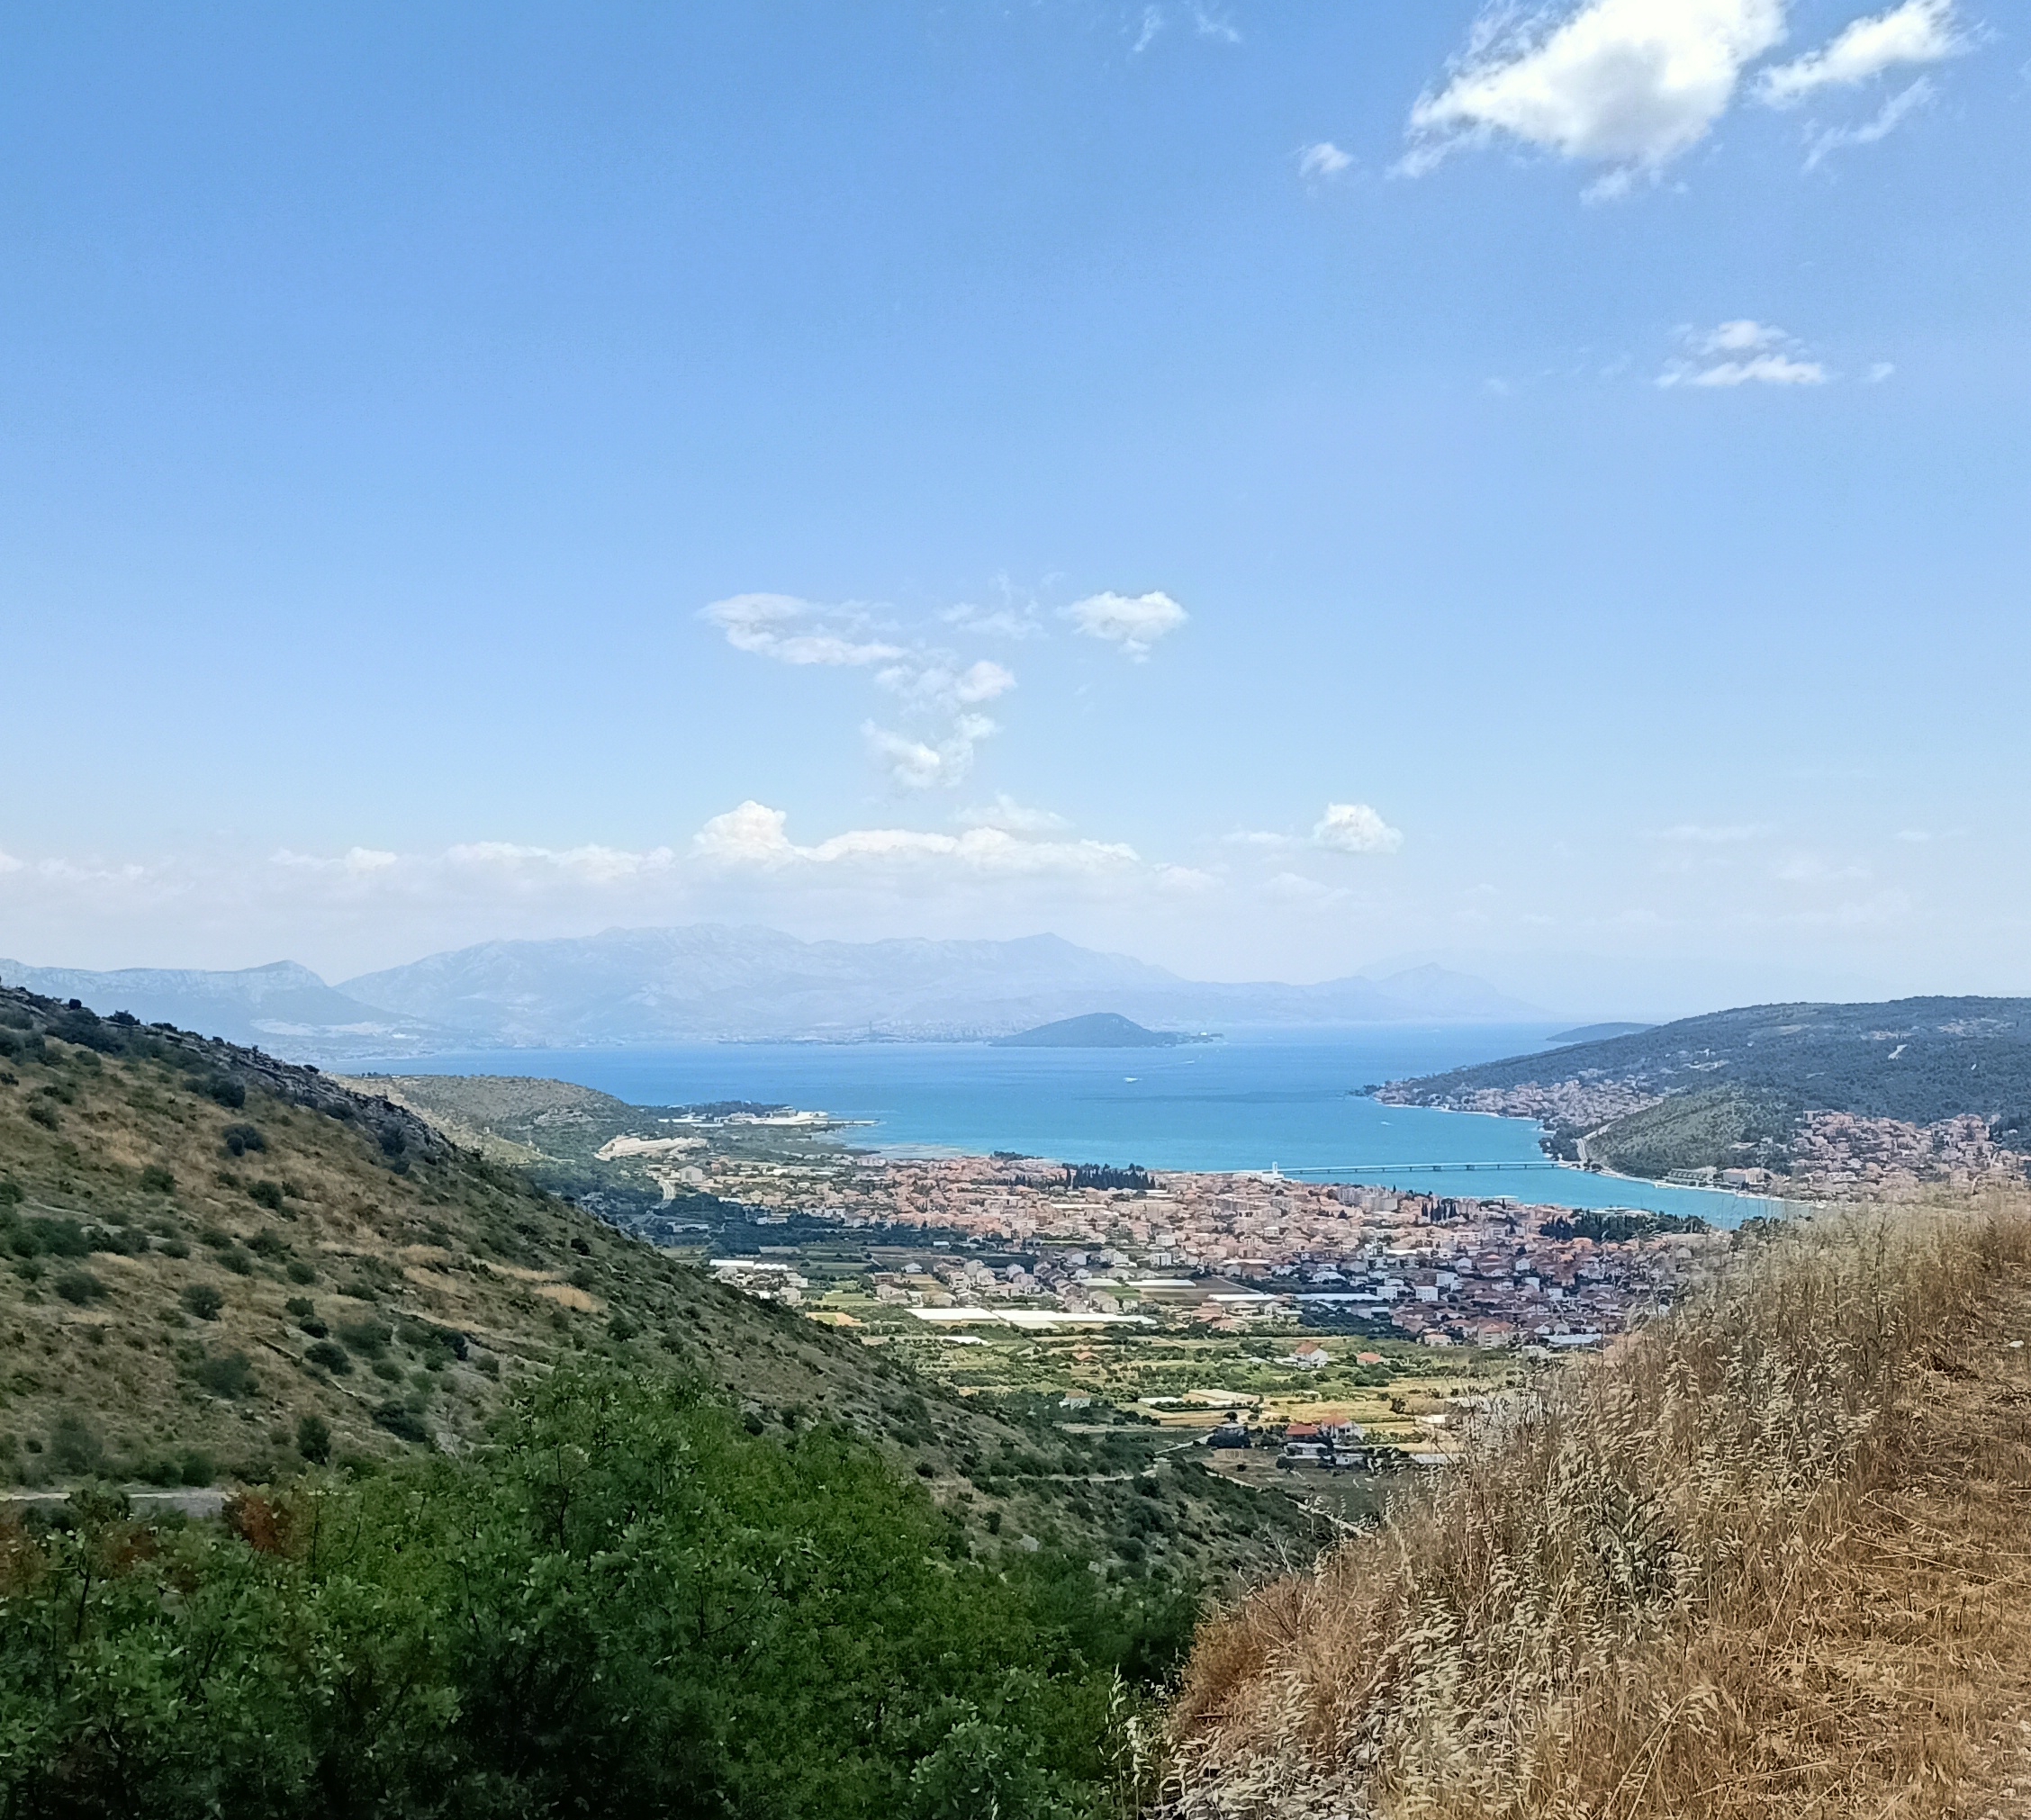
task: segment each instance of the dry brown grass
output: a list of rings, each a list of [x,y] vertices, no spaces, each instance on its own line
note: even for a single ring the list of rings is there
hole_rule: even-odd
[[[1384,1529],[1351,1541],[1309,1574],[1268,1586],[1201,1635],[1174,1717],[1173,1813],[1194,1819],[1378,1814],[1632,1820],[1632,1816],[1895,1816],[1983,1813],[2026,1758],[2031,1697],[2031,1349],[2008,1344],[2031,1335],[2031,1218],[2001,1205],[1981,1211],[1858,1214],[1801,1230],[1743,1256],[1712,1289],[1588,1365],[1565,1372],[1478,1438],[1466,1467]]]

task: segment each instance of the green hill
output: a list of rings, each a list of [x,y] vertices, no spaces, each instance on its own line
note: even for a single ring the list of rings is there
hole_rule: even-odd
[[[994,1040],[997,1046],[1038,1048],[1136,1048],[1169,1047],[1194,1040],[1178,1033],[1151,1031],[1118,1014],[1098,1013],[1061,1020]]]
[[[1380,1095],[1394,1103],[1531,1111],[1552,1128],[1552,1148],[1569,1158],[1584,1134],[1593,1158],[1639,1175],[1708,1166],[1783,1164],[1788,1136],[1802,1113],[1832,1112],[1926,1125],[1967,1114],[1983,1119],[1999,1145],[2031,1150],[2031,999],[1927,997],[1873,1004],[1786,1004],[1740,1008],[1389,1085]],[[1662,1103],[1629,1110],[1631,1097]]]
[[[1096,1435],[1069,1436],[1027,1408],[944,1394],[885,1350],[747,1296],[533,1185],[509,1161],[456,1145],[403,1107],[353,1091],[314,1070],[170,1028],[100,1018],[18,990],[0,990],[0,1478],[28,1491],[106,1479],[139,1485],[262,1483],[302,1471],[307,1455],[370,1465],[433,1450],[457,1456],[483,1444],[502,1406],[564,1362],[600,1363],[640,1377],[679,1377],[703,1385],[755,1429],[785,1436],[815,1420],[841,1423],[923,1489],[973,1545],[997,1550],[1025,1537],[1089,1558],[1157,1562],[1175,1585],[1220,1579],[1305,1530],[1288,1501],[1241,1493],[1195,1465],[1156,1464],[1157,1435],[1124,1415]]]

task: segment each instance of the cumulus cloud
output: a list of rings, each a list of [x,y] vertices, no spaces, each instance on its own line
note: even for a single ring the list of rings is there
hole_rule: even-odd
[[[1958,54],[1966,44],[1954,27],[1953,0],[1909,0],[1891,11],[1854,21],[1819,50],[1765,71],[1756,86],[1758,98],[1774,106],[1790,106],[1823,89],[1859,86],[1896,67],[1931,64]]]
[[[1450,150],[1505,137],[1575,160],[1611,167],[1611,176],[1596,189],[1612,193],[1640,174],[1656,172],[1703,140],[1733,102],[1748,66],[1779,44],[1784,34],[1783,0],[1585,0],[1585,4],[1519,18],[1512,7],[1486,14],[1445,86],[1419,98],[1410,118],[1413,149],[1401,167],[1413,176],[1429,170]]]
[[[1656,382],[1661,387],[1733,388],[1750,383],[1791,387],[1825,384],[1830,375],[1819,361],[1805,358],[1798,343],[1781,329],[1742,318],[1704,331],[1685,330],[1681,338],[1689,356],[1670,362]]]
[[[1030,839],[997,826],[976,826],[961,834],[899,829],[853,830],[809,846],[796,845],[788,835],[786,813],[751,800],[708,821],[694,838],[693,851],[699,859],[716,869],[778,870],[840,865],[941,865],[979,873],[1096,875],[1137,868],[1141,862],[1133,849],[1124,844]]]
[[[944,736],[935,743],[895,732],[871,721],[863,724],[862,733],[869,752],[897,785],[912,790],[956,786],[970,772],[979,743],[998,732],[997,724],[986,715],[959,715]]]
[[[934,661],[920,664],[896,664],[878,673],[877,681],[888,690],[914,703],[950,710],[977,706],[992,700],[1016,688],[1016,677],[1007,668],[990,660],[979,660],[962,670],[952,662]]]
[[[1137,661],[1145,659],[1155,644],[1187,623],[1189,616],[1180,604],[1163,592],[1154,591],[1132,598],[1107,591],[1089,596],[1063,609],[1064,617],[1071,620],[1081,634],[1115,644],[1124,653]]]
[[[1304,149],[1298,157],[1298,167],[1301,176],[1310,179],[1329,179],[1339,176],[1352,167],[1355,161],[1351,155],[1344,151],[1330,141],[1321,141]]]
[[[1388,824],[1377,810],[1366,804],[1330,803],[1312,833],[1315,845],[1350,854],[1394,853],[1402,847],[1404,837],[1401,831]]]
[[[792,665],[856,666],[889,662],[907,655],[902,647],[860,635],[866,630],[866,617],[854,608],[821,606],[781,594],[746,593],[716,602],[702,609],[702,617],[720,628],[735,648]]]
[[[0,849],[0,875],[24,869],[24,862]]]

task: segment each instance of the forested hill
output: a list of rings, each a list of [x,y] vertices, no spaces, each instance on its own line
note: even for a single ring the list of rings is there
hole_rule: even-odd
[[[1961,1114],[1975,1114],[2003,1129],[2017,1129],[2031,1109],[2031,998],[1922,997],[1873,1004],[1783,1004],[1738,1008],[1681,1021],[1606,1041],[1577,1044],[1391,1085],[1384,1096],[1410,1104],[1450,1104],[1483,1093],[1566,1084],[1626,1086],[1657,1095],[1729,1086],[1796,1111],[1821,1110],[1895,1119],[1921,1126]]]

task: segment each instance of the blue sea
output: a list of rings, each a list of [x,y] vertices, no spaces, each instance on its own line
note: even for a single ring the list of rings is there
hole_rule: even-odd
[[[1063,1160],[1189,1171],[1258,1171],[1575,1207],[1698,1213],[1724,1227],[1774,1206],[1746,1196],[1626,1181],[1547,1165],[1532,1122],[1383,1105],[1359,1094],[1363,1086],[1538,1050],[1549,1027],[1449,1027],[1260,1032],[1209,1044],[1145,1050],[1028,1050],[958,1043],[718,1043],[654,1049],[480,1051],[384,1063],[386,1073],[508,1074],[568,1079],[638,1104],[674,1105],[729,1099],[780,1103],[865,1123],[849,1138],[871,1149],[913,1156],[1011,1150]]]

